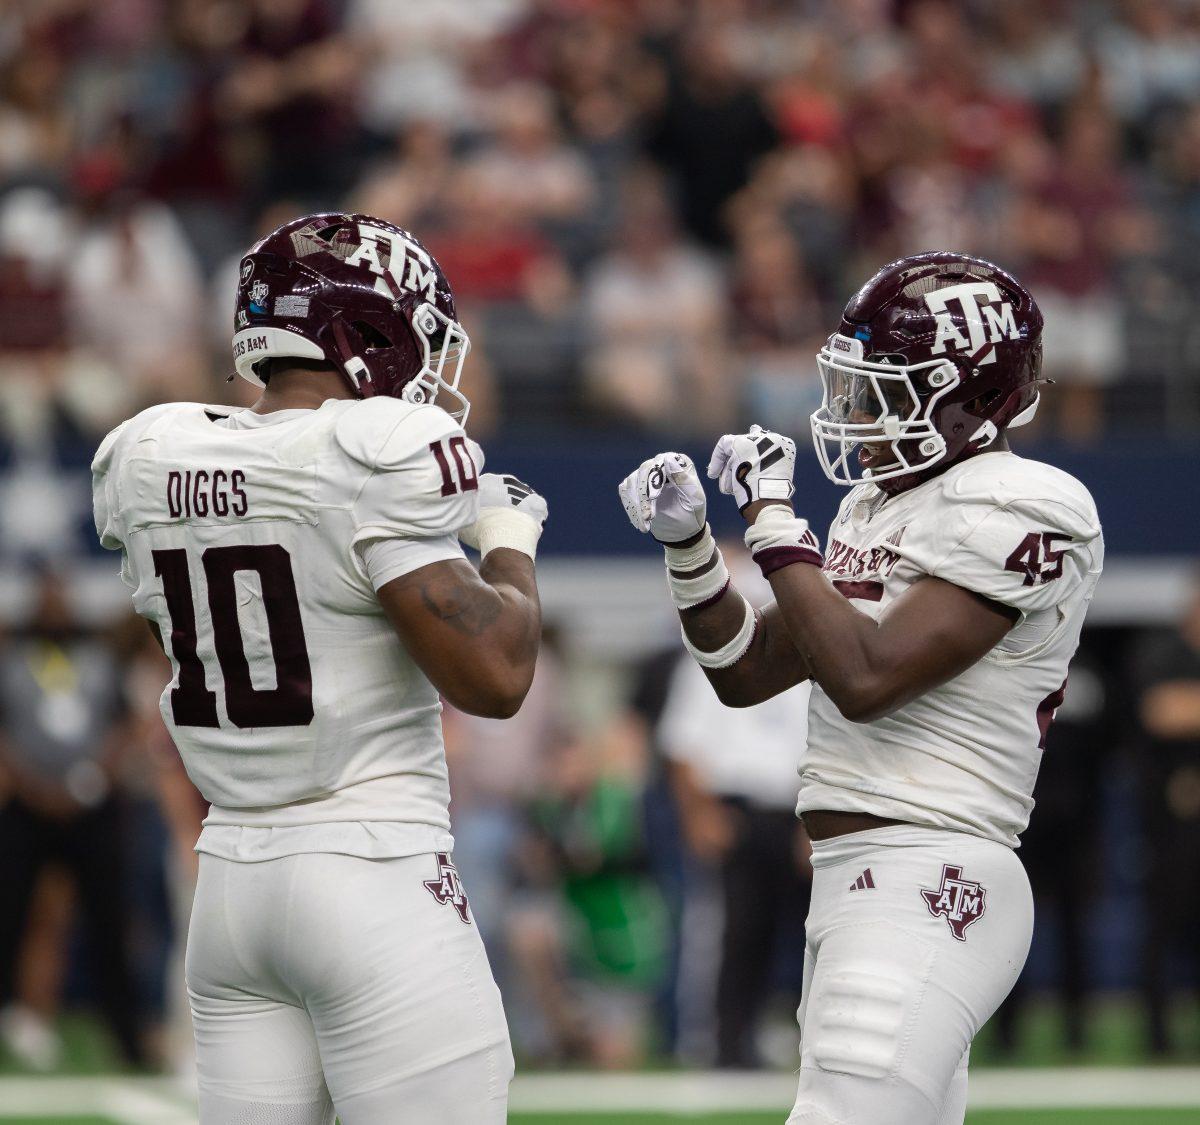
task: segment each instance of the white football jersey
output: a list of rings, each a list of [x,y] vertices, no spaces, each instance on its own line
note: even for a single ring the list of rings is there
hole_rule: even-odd
[[[932,575],[1019,611],[1019,618],[1005,638],[972,668],[885,717],[865,724],[847,721],[820,687],[813,687],[807,748],[801,759],[798,811],[825,809],[863,812],[902,821],[963,831],[1015,846],[1033,807],[1032,793],[1049,724],[1062,697],[1069,666],[1103,562],[1103,538],[1092,496],[1077,480],[1056,468],[1003,451],[962,461],[935,478],[890,499],[874,484],[861,484],[848,494],[830,530],[824,570],[837,588],[863,612],[876,619],[915,582]]]
[[[433,562],[464,557],[456,533],[478,517],[477,468],[462,430],[444,410],[385,398],[326,402],[317,410],[289,410],[266,415],[188,403],[153,407],[123,424],[104,439],[93,464],[94,510],[102,545],[124,551],[122,570],[137,612],[158,625],[175,672],[160,708],[192,780],[213,806],[198,848],[233,858],[260,859],[301,851],[341,851],[380,857],[449,849],[448,786],[437,691],[412,661],[381,608],[362,556],[384,543],[390,549],[388,579]]]

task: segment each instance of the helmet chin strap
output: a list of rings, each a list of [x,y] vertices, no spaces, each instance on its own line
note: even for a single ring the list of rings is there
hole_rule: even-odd
[[[335,316],[330,323],[338,353],[338,358],[345,373],[355,391],[362,395],[361,385],[363,381],[371,382],[370,371],[362,358],[354,354],[343,323],[340,316]]]
[[[972,434],[969,440],[970,445],[978,443],[978,448],[985,448],[990,445],[997,439],[999,432],[993,422],[987,420]]]
[[[1008,424],[1008,428],[1016,428],[1030,423],[1033,419],[1040,403],[1040,392],[1037,392],[1031,404],[1017,414]]]
[[[972,434],[969,440],[971,444],[977,444],[977,448],[982,449],[994,443],[1000,434],[993,421],[987,420]],[[1036,413],[1040,400],[1040,394],[1037,394],[1031,403],[1014,417],[1006,426],[1010,429],[1028,424],[1033,418]]]

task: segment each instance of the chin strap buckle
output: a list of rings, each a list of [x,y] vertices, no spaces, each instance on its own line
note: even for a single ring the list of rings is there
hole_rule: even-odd
[[[983,423],[971,436],[970,443],[978,443],[979,448],[984,448],[993,443],[999,435],[999,431],[992,421],[988,420]]]

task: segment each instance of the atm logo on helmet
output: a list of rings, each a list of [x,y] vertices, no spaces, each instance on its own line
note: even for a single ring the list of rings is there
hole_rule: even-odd
[[[1015,340],[1021,337],[1012,305],[1002,299],[998,287],[992,282],[972,282],[943,287],[925,295],[926,304],[937,321],[936,338],[931,350],[935,354],[946,352],[948,342],[952,348],[969,352],[974,362],[980,365],[996,361],[993,346],[1003,339]],[[958,301],[960,314],[969,335],[964,335],[961,324],[956,324],[954,315],[948,306],[950,301]]]
[[[437,279],[433,260],[422,247],[395,231],[360,223],[358,227],[360,243],[345,256],[347,265],[364,265],[380,279],[375,288],[386,296],[399,297],[401,289],[423,294],[426,301],[434,303]],[[389,275],[397,288],[391,293],[384,278]]]

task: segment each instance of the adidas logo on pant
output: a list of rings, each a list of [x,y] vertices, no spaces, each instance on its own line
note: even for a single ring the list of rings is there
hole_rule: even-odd
[[[875,885],[870,868],[867,868],[850,887],[850,891],[871,889],[875,889]]]

